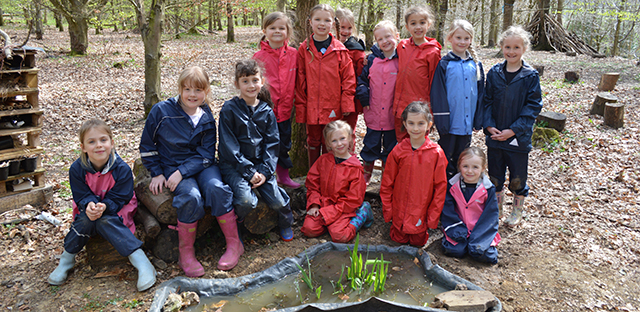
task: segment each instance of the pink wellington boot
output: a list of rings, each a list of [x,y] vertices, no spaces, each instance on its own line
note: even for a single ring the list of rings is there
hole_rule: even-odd
[[[289,169],[283,167],[278,164],[276,168],[277,182],[283,186],[289,188],[296,189],[300,187],[301,185],[292,180],[289,175]]]
[[[237,265],[239,258],[244,252],[243,244],[240,238],[239,238],[236,220],[236,215],[234,210],[216,218],[225,237],[226,243],[226,251],[220,259],[218,263],[218,269],[227,271],[232,269]]]
[[[204,269],[195,257],[194,243],[196,238],[197,221],[193,223],[183,223],[178,220],[179,248],[179,259],[178,263],[188,277],[199,277],[204,275]]]

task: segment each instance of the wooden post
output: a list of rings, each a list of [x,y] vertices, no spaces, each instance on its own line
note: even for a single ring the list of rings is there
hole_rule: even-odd
[[[580,77],[579,73],[578,73],[574,71],[567,71],[569,72],[565,72],[564,76],[566,82],[575,83],[579,81]]]
[[[560,113],[545,111],[540,113],[536,120],[538,122],[547,122],[548,126],[546,127],[552,128],[560,132],[564,130],[566,122],[566,115]]]
[[[602,93],[598,93],[593,103],[589,114],[592,115],[596,115],[604,116],[604,111],[606,102],[607,103],[616,103],[618,100],[616,96],[610,93],[606,92],[600,92]]]
[[[613,91],[619,78],[620,73],[606,73],[601,76],[600,84],[599,82],[598,89],[600,91]]]
[[[618,128],[623,127],[624,123],[624,104],[620,103],[606,103],[604,111],[604,123],[609,126],[613,128]]]

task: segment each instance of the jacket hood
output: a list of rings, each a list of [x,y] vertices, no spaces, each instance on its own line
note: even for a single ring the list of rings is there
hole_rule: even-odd
[[[446,54],[446,55],[442,57],[442,60],[449,61],[458,61],[463,60],[458,56],[451,51]],[[473,60],[473,57],[467,52],[468,59]]]
[[[266,39],[260,42],[260,44],[261,50],[266,51],[276,51],[280,49],[281,48],[275,49],[273,49],[270,45],[268,41]],[[283,46],[284,47],[288,46],[288,40],[285,40]]]
[[[375,57],[384,59],[386,58],[384,54],[380,48],[379,47],[377,43],[373,45],[370,50]],[[395,49],[393,54],[392,59],[398,57],[397,52]]]
[[[432,141],[427,137],[425,142],[420,148],[416,149],[416,151],[433,149],[435,148],[439,148],[440,146],[436,143]],[[402,145],[404,149],[405,148],[412,149],[411,141],[410,138],[406,138],[398,145]]]
[[[517,80],[531,75],[538,74],[537,70],[535,69],[531,66],[524,60],[522,60],[522,68],[520,72],[513,80]],[[505,73],[505,67],[507,63],[506,59],[505,61],[502,62],[495,65],[497,71],[500,75],[504,77]]]
[[[493,185],[489,178],[486,174],[482,173],[482,174],[479,181],[478,182],[483,185],[485,189],[490,189]],[[458,173],[452,177],[449,181],[449,184],[452,186],[459,182],[461,179],[461,173]]]
[[[351,154],[351,156],[346,160],[341,163],[341,165],[344,165],[354,167],[362,167],[361,163],[360,162],[355,155]],[[333,155],[333,151],[329,152]],[[334,156],[335,158],[335,155]]]
[[[340,50],[344,51],[348,51],[346,47],[338,40],[335,38],[333,34],[330,33],[328,34],[331,39],[331,43],[329,47],[331,48],[331,49],[327,51],[327,53],[331,51],[340,51]],[[311,38],[311,42],[309,42],[309,38],[307,38],[306,50],[310,50],[312,45],[315,50],[314,40],[313,39],[313,34],[309,37]]]
[[[364,42],[360,39],[355,38],[357,37],[351,36],[344,42],[344,46],[349,50],[359,50],[363,51],[365,50],[364,46]]]
[[[249,107],[246,103],[244,99],[243,99],[238,96],[234,96],[231,100],[238,109],[244,110],[248,112],[249,111]],[[256,112],[259,111],[263,110],[265,106],[269,107],[268,103],[264,102],[266,101],[259,100],[259,103],[256,105],[255,110]]]
[[[112,150],[112,152],[109,158],[109,159],[104,167],[100,172],[100,173],[105,174],[112,170],[115,166],[116,162],[120,160],[121,161],[120,157],[115,152],[115,150]],[[81,161],[80,163],[82,168],[83,169],[89,173],[93,174],[98,173],[98,171],[94,169],[87,157],[88,164],[85,164],[85,163]]]
[[[425,43],[417,47],[422,48],[424,48],[428,46],[434,46],[441,50],[442,48],[442,47],[438,41],[436,39],[428,37],[425,37],[426,41]],[[415,43],[413,39],[413,37],[412,36],[409,40],[410,44],[415,45]]]

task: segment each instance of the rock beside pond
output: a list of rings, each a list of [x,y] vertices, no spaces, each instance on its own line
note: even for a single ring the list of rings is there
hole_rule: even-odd
[[[178,294],[174,293],[169,294],[165,302],[163,307],[163,311],[168,312],[175,312],[179,311],[184,307],[195,305],[199,304],[200,300],[198,294],[194,292],[183,292],[182,294]]]
[[[497,305],[498,303],[497,299],[488,291],[464,290],[455,290],[446,292],[437,295],[433,304],[430,304],[431,307],[442,307],[448,310],[463,312],[483,312]]]

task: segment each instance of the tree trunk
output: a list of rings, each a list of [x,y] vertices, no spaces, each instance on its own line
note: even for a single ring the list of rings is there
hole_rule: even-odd
[[[277,10],[278,11],[282,12],[286,12],[286,0],[277,0],[276,4]]]
[[[402,0],[397,0],[396,3],[396,19],[395,24],[397,29],[399,30],[401,29],[403,20],[402,19],[403,13],[402,9],[403,11],[404,4]]]
[[[4,26],[3,11],[1,7],[0,10],[0,26]]]
[[[214,14],[213,9],[213,0],[209,0],[208,5],[208,29],[209,33],[212,33],[213,31]]]
[[[83,1],[61,0],[49,0],[56,10],[65,17],[69,25],[70,44],[71,54],[76,55],[85,55],[88,45],[88,22],[95,14],[99,13],[109,0],[87,0]]]
[[[232,13],[232,8],[230,3],[226,5],[227,17],[227,38],[226,42],[229,43],[235,42],[234,25],[234,19]]]
[[[612,52],[611,56],[615,56],[618,55],[619,50],[620,38],[620,29],[622,25],[622,20],[620,12],[624,12],[625,6],[624,8],[625,2],[625,0],[621,0],[619,9],[618,10],[616,16],[616,23],[614,35],[613,45]]]
[[[144,44],[145,54],[145,99],[143,103],[145,111],[145,119],[153,105],[160,101],[161,85],[160,76],[161,72],[160,60],[161,56],[161,38],[165,7],[165,0],[152,0],[147,16],[145,19],[143,8],[143,0],[136,0],[137,9],[136,14],[138,21],[138,25],[141,31],[141,36]]]
[[[43,8],[41,2],[37,0],[34,0],[34,14],[33,18],[34,22],[34,29],[35,37],[38,41],[43,39],[43,29],[42,12]]]
[[[67,18],[69,35],[70,37],[70,46],[72,55],[86,55],[86,51],[88,46],[88,24],[86,19],[80,18],[75,19],[71,18]]]
[[[557,0],[557,8],[556,19],[561,26],[562,24],[562,12],[564,8],[564,1],[562,0]]]
[[[514,5],[516,0],[504,0],[504,13],[502,31],[504,31],[513,24],[513,13]]]
[[[553,49],[546,34],[545,27],[546,29],[545,22],[545,16],[549,14],[550,0],[538,0],[539,8],[538,8],[540,16],[540,20],[538,30],[538,37],[539,39],[537,44],[532,49],[537,50],[549,51]]]
[[[376,19],[375,4],[375,0],[368,0],[366,20],[365,26],[363,27],[365,36],[365,44],[368,46],[372,46],[374,41],[373,34],[373,28],[376,22],[375,17]]]
[[[490,26],[488,42],[488,47],[494,47],[496,44],[498,32],[498,0],[491,0],[490,7]]]
[[[56,27],[59,31],[59,32],[63,32],[64,30],[64,28],[62,20],[62,16],[59,12],[55,11],[54,12],[54,16]]]
[[[448,0],[430,0],[431,5],[435,12],[435,18],[434,25],[432,25],[433,29],[431,32],[431,36],[432,36],[437,40],[442,43],[444,35],[444,25],[446,18],[446,13],[448,9]]]
[[[479,45],[482,46],[484,45],[485,39],[485,0],[481,0],[481,26]]]

